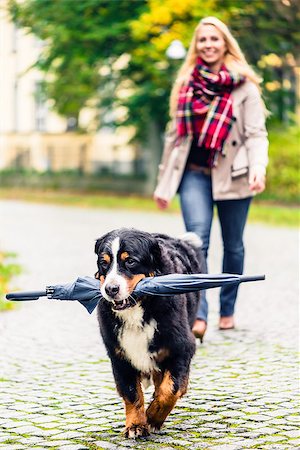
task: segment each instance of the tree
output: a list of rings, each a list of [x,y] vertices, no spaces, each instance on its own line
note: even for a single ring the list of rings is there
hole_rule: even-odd
[[[296,104],[296,95],[300,100],[296,85],[300,83],[299,75],[300,57],[300,5],[299,0],[218,0],[217,6],[225,11],[224,19],[228,22],[233,33],[238,40],[250,63],[260,71],[264,80],[264,91],[268,107],[271,111],[273,119],[285,122],[289,121],[289,114],[295,110]]]
[[[173,39],[180,38],[187,45],[195,24],[200,18],[200,13],[209,14],[216,0],[186,0],[182,3],[175,0],[166,0],[162,3],[157,0],[141,0],[137,1],[121,0],[114,1],[94,0],[71,1],[67,0],[25,0],[21,2],[10,0],[9,9],[12,18],[17,25],[46,43],[36,66],[46,74],[44,88],[48,97],[54,100],[54,107],[60,114],[77,118],[81,109],[98,99],[102,118],[106,111],[119,106],[125,107],[128,113],[116,119],[116,123],[134,124],[137,129],[137,138],[145,137],[148,122],[152,120],[159,131],[163,130],[167,119],[168,97],[174,72],[174,64],[166,60],[165,50]],[[118,62],[123,55],[129,55],[128,64],[122,67]],[[125,89],[132,94],[126,98]]]
[[[100,123],[113,124],[131,124],[137,128],[136,139],[143,140],[148,135],[150,128],[160,135],[164,129],[168,116],[168,99],[173,79],[179,63],[167,59],[165,51],[173,39],[180,39],[187,48],[195,26],[203,16],[216,15],[229,24],[251,64],[255,66],[259,63],[261,56],[274,52],[284,61],[288,55],[297,53],[296,48],[299,43],[299,4],[297,0],[187,0],[180,2],[176,0],[141,0],[137,1],[123,0],[83,0],[79,1],[65,0],[9,0],[9,10],[12,18],[18,26],[23,27],[46,43],[37,65],[46,74],[45,89],[47,96],[54,100],[56,111],[65,116],[78,118],[80,110],[86,106],[93,105],[99,109]],[[275,69],[270,76],[277,76]],[[112,116],[111,111],[117,112]]]

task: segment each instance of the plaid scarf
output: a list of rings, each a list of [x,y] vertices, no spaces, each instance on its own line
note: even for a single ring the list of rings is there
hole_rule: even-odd
[[[232,110],[232,98],[231,93],[233,89],[246,80],[243,76],[229,72],[223,64],[218,74],[212,73],[198,56],[195,68],[192,73],[188,84],[183,86],[180,90],[177,111],[177,133],[179,137],[190,135],[199,136],[198,147],[206,148],[210,152],[208,160],[209,165],[213,166],[217,152],[221,152],[225,141],[228,135],[234,120]]]

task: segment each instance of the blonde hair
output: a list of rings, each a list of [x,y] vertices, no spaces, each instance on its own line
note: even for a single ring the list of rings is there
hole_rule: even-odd
[[[186,57],[178,73],[170,95],[170,116],[172,117],[176,114],[179,91],[183,85],[188,83],[192,71],[195,66],[197,57],[196,44],[198,31],[202,25],[212,25],[220,31],[224,39],[227,49],[224,58],[224,63],[229,70],[242,75],[253,82],[259,87],[260,82],[262,81],[259,77],[248,64],[242,51],[236,39],[234,38],[229,29],[222,21],[215,17],[211,16],[201,20],[195,29]]]

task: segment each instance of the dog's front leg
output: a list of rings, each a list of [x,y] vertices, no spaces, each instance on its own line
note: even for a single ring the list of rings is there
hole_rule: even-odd
[[[144,406],[144,398],[141,386],[141,381],[139,373],[126,361],[116,358],[112,362],[112,366],[118,392],[123,399],[125,404],[126,420],[125,437],[132,438],[141,437],[145,437],[149,435],[149,428],[146,417]]]

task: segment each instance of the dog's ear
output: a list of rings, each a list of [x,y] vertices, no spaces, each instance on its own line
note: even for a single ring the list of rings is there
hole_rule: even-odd
[[[94,250],[97,255],[99,254],[100,245],[102,241],[102,238],[101,238],[97,239],[97,240],[95,244],[95,248]]]
[[[97,278],[99,281],[100,277],[99,271],[97,271],[94,276],[96,280]]]
[[[155,240],[156,241],[152,242],[152,246],[150,251],[151,261],[152,266],[154,270],[154,275],[159,275],[162,271],[162,257],[161,250],[157,241]]]

